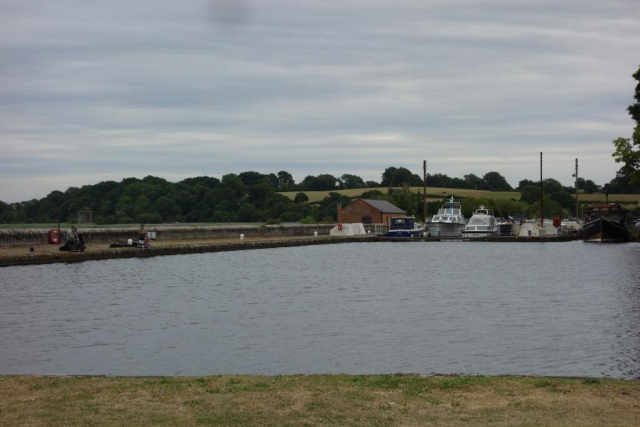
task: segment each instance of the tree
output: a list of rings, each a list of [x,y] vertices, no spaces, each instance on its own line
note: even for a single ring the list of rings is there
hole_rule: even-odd
[[[636,123],[636,125],[631,139],[619,138],[613,141],[615,151],[612,155],[617,163],[622,163],[626,173],[631,179],[631,184],[636,184],[640,182],[640,66],[633,76],[638,82],[636,86],[634,96],[636,103],[629,106],[627,110],[632,118]],[[631,140],[634,142],[631,144]]]
[[[298,192],[295,197],[294,199],[294,203],[298,204],[308,202],[309,200],[309,198],[306,194],[302,192]]]
[[[488,172],[483,176],[482,181],[481,189],[485,190],[494,191],[509,191],[513,190],[504,177],[497,172]]]
[[[519,191],[528,186],[537,185],[539,185],[539,182],[535,182],[527,179],[524,179],[520,181],[519,182],[517,189]]]
[[[481,178],[477,175],[471,173],[464,176],[464,180],[466,181],[469,188],[473,190],[477,190],[482,184],[482,178]]]
[[[585,183],[584,188],[584,192],[587,194],[592,194],[598,191],[598,186],[591,180],[586,180]]]
[[[394,172],[398,169],[394,167],[388,167],[383,173],[381,179],[381,186],[386,187],[387,187],[391,186],[391,182]]]
[[[176,201],[166,196],[162,196],[157,199],[155,206],[156,210],[165,220],[172,219],[179,219],[180,215],[182,214],[182,210]]]
[[[393,187],[414,186],[418,186],[422,185],[422,180],[416,175],[406,168],[401,167],[399,168],[390,168],[386,170],[394,169],[391,176],[388,186]]]
[[[292,176],[289,172],[285,171],[280,171],[277,175],[278,180],[279,184],[279,188],[284,190],[294,186],[295,182]]]
[[[361,177],[355,175],[347,174],[343,174],[340,179],[340,180],[344,189],[354,189],[361,188],[365,187],[365,183]]]

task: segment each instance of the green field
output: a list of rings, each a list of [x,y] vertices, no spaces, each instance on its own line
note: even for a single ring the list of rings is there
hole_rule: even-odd
[[[498,192],[478,190],[433,187],[427,187],[427,195],[428,199],[439,200],[451,195],[457,198],[476,198],[520,200],[520,193],[516,191],[506,192]],[[356,198],[368,191],[377,190],[383,193],[387,193],[389,189],[384,186],[379,188],[372,188],[326,191],[303,191],[309,198],[309,202],[318,202],[328,196],[330,192],[335,192],[352,198]],[[608,196],[610,202],[618,202],[627,204],[632,203],[640,203],[640,194],[612,194]],[[606,198],[605,194],[580,194],[580,200],[592,202],[594,201],[605,202]],[[293,200],[298,192],[296,191],[278,193]],[[410,190],[422,194],[424,188],[420,187],[411,187]],[[401,188],[395,188],[396,191]]]

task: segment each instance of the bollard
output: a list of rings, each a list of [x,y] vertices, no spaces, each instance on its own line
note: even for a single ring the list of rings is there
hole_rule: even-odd
[[[318,236],[318,232],[316,231],[314,231],[314,237],[317,237]]]
[[[244,236],[245,238],[244,234],[240,234],[240,240],[244,240]]]

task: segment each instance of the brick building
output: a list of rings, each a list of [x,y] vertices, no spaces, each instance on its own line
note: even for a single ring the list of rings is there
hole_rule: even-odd
[[[391,218],[407,216],[406,212],[387,201],[383,200],[360,199],[343,209],[341,205],[338,205],[337,216],[338,223],[352,223],[375,224],[389,224]]]

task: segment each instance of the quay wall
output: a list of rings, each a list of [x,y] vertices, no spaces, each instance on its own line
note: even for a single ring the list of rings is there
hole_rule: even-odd
[[[304,246],[362,242],[374,240],[372,236],[343,237],[326,237],[310,238],[295,240],[282,240],[258,241],[231,243],[223,243],[199,245],[188,245],[157,247],[151,247],[146,249],[132,248],[123,248],[81,252],[30,253],[22,255],[0,257],[0,267],[27,265],[78,262],[93,260],[118,259],[125,258],[140,258],[171,255],[217,252]]]
[[[235,238],[242,234],[248,237],[312,236],[316,231],[319,236],[329,235],[329,230],[335,226],[331,224],[301,224],[299,225],[235,226],[165,227],[148,227],[147,232],[156,231],[156,240],[180,240],[203,239]],[[79,232],[87,243],[112,243],[132,239],[136,240],[138,235],[138,228],[79,228]],[[35,245],[49,243],[49,229],[29,229],[0,230],[0,246]],[[61,229],[61,233],[68,230]]]

